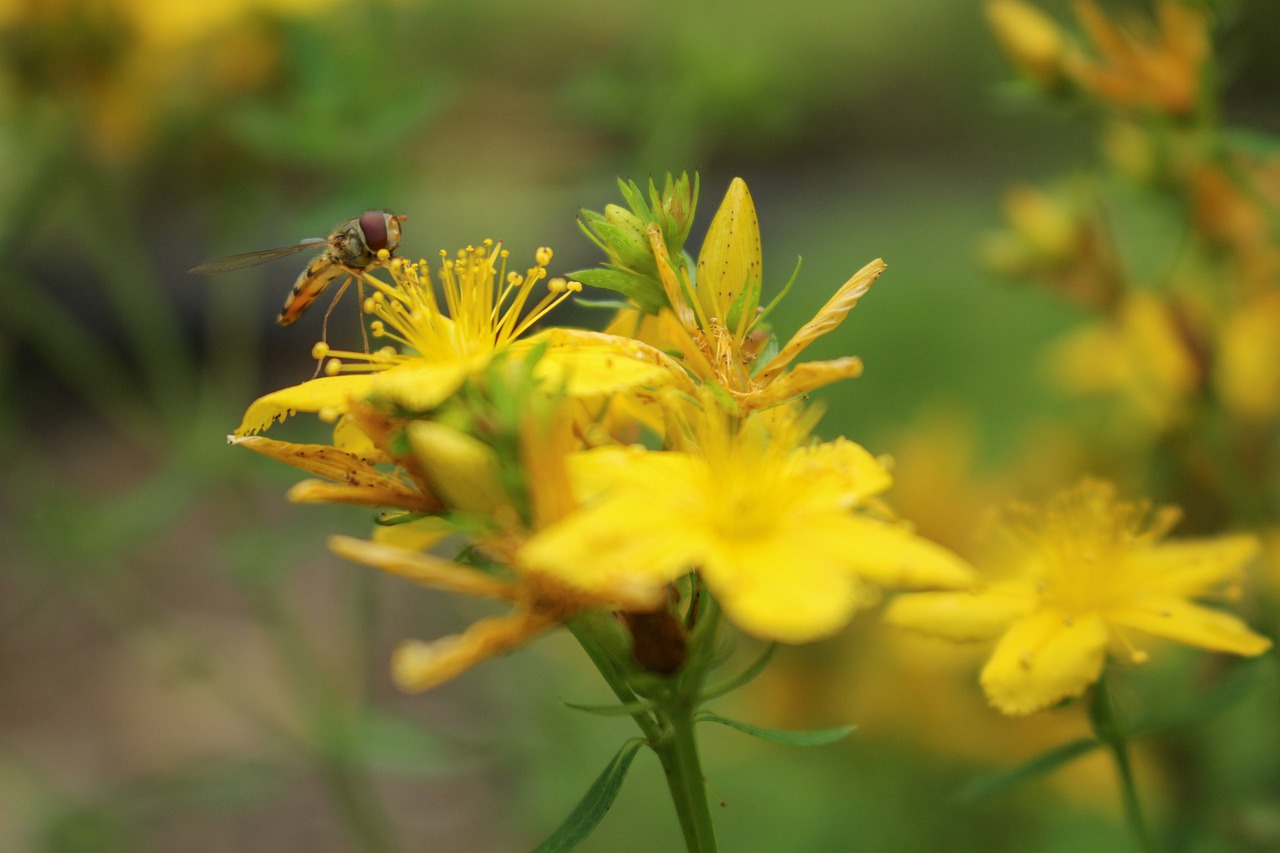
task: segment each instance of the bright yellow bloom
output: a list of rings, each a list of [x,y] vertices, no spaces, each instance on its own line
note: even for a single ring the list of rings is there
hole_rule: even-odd
[[[864,512],[890,484],[890,474],[867,450],[845,439],[819,444],[804,444],[813,420],[788,408],[748,416],[740,425],[719,411],[687,411],[667,437],[682,434],[687,450],[647,451],[640,448],[603,448],[579,453],[569,466],[582,508],[538,534],[523,551],[526,562],[577,587],[653,588],[696,569],[731,619],[749,634],[798,644],[834,633],[858,610],[879,600],[874,584],[915,587],[963,587],[971,578],[963,561],[903,528]]]
[[[1244,534],[1166,544],[1160,541],[1180,516],[1174,508],[1164,508],[1150,516],[1146,506],[1118,502],[1110,484],[1087,481],[1055,498],[1043,511],[1016,508],[1005,526],[1007,553],[985,588],[975,592],[911,594],[899,597],[888,607],[885,618],[893,624],[958,641],[1000,639],[980,678],[989,700],[1007,714],[1024,714],[1043,709],[1065,698],[1078,696],[1101,676],[1108,648],[1116,649],[1135,664],[1145,662],[1147,653],[1135,648],[1129,634],[1136,631],[1216,651],[1252,656],[1266,651],[1272,643],[1234,616],[1196,604],[1192,600],[1239,579],[1242,565],[1257,552],[1257,538]]]
[[[535,306],[528,306],[536,284],[545,278],[550,249],[540,249],[536,264],[523,274],[506,272],[507,252],[487,240],[481,247],[468,247],[451,260],[443,251],[439,275],[445,296],[443,308],[437,300],[426,262],[390,261],[391,285],[366,272],[360,280],[375,291],[363,308],[376,318],[371,324],[374,337],[392,340],[401,347],[386,346],[372,353],[331,351],[325,344],[316,345],[315,356],[326,360],[326,376],[269,394],[250,405],[236,434],[253,434],[299,411],[314,412],[333,421],[350,411],[352,401],[377,396],[416,412],[431,409],[450,397],[467,378],[484,370],[498,353],[521,354],[548,347],[535,370],[535,377],[576,397],[602,396],[642,386],[689,385],[682,370],[666,354],[640,342],[589,331],[554,329],[528,337],[521,337],[580,286],[559,278],[550,279],[548,292]]]

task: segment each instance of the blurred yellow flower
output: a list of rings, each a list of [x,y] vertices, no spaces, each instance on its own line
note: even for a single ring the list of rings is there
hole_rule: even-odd
[[[1203,379],[1201,366],[1193,355],[1184,327],[1178,323],[1177,308],[1155,294],[1140,291],[1129,294],[1117,308],[1115,315],[1072,333],[1055,344],[1050,354],[1050,366],[1060,386],[1071,395],[1118,395],[1143,433],[1160,432],[1181,423],[1186,417],[1188,400]]]
[[[1112,105],[1139,110],[1155,110],[1179,117],[1189,117],[1198,106],[1204,67],[1210,55],[1207,14],[1193,4],[1174,0],[1160,0],[1156,5],[1156,25],[1154,29],[1136,21],[1126,28],[1119,27],[1108,18],[1092,0],[1075,0],[1076,13],[1092,44],[1096,57],[1090,57],[1079,51],[1072,51],[1065,61],[1068,74],[1083,88]]]
[[[1272,291],[1248,300],[1229,315],[1218,332],[1219,347],[1215,367],[1215,376],[1224,406],[1239,419],[1253,423],[1271,421],[1280,413],[1280,293]]]
[[[523,556],[531,564],[576,586],[648,586],[666,584],[696,569],[734,623],[756,636],[793,643],[811,641],[836,632],[860,609],[878,601],[875,585],[960,588],[971,580],[967,565],[948,551],[866,511],[890,484],[889,472],[867,451],[846,439],[817,444],[805,444],[814,418],[788,407],[750,415],[740,422],[709,406],[705,411],[690,406],[677,416],[679,423],[667,436],[682,435],[687,449],[658,452],[635,447],[591,449],[576,456],[570,468],[581,509],[536,535]]]
[[[1088,480],[1054,498],[1045,509],[1013,508],[1006,519],[1003,558],[989,574],[987,587],[975,592],[920,593],[900,596],[888,606],[885,617],[891,624],[958,641],[999,640],[980,677],[990,702],[1009,715],[1041,710],[1065,698],[1078,696],[1101,676],[1108,648],[1116,649],[1135,664],[1146,661],[1147,653],[1134,647],[1128,632],[1137,631],[1216,651],[1253,656],[1268,650],[1272,642],[1249,629],[1240,619],[1191,601],[1239,579],[1243,564],[1257,553],[1256,537],[1241,535],[1166,543],[1160,541],[1180,517],[1174,508],[1164,508],[1151,515],[1147,506],[1118,502],[1110,484]]]
[[[1017,67],[1041,85],[1052,87],[1063,79],[1062,63],[1066,50],[1066,40],[1057,24],[1037,8],[1024,0],[988,0],[986,7],[987,17],[997,38],[1006,53]]]

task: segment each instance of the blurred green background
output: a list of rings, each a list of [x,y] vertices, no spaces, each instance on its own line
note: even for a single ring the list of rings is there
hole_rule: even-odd
[[[301,259],[205,280],[183,272],[205,257],[291,243],[373,207],[408,215],[402,254],[427,257],[493,236],[521,259],[550,244],[555,274],[600,261],[575,224],[576,211],[619,201],[614,179],[698,169],[704,194],[694,246],[731,177],[746,178],[760,212],[768,298],[803,254],[802,276],[775,323],[788,336],[866,261],[883,256],[890,267],[842,328],[814,348],[813,356],[862,355],[866,376],[829,391],[825,434],[847,434],[877,452],[906,453],[921,432],[951,436],[947,463],[980,471],[1029,452],[1064,416],[1038,368],[1044,343],[1081,318],[1048,295],[995,282],[975,260],[981,234],[998,223],[1001,190],[1093,159],[1091,129],[1082,115],[1038,109],[1005,83],[1010,75],[974,1],[819,3],[376,2],[312,0],[5,0],[0,3],[0,236],[4,281],[0,320],[0,848],[7,851],[528,850],[557,825],[627,734],[627,723],[577,715],[557,700],[605,702],[605,692],[567,637],[558,635],[420,698],[396,695],[385,674],[388,650],[402,636],[436,637],[466,625],[481,609],[338,561],[324,549],[327,534],[368,532],[365,512],[285,503],[295,473],[223,442],[257,394],[310,377],[321,311],[284,330],[271,325]],[[1070,739],[1071,721],[1006,722],[981,702],[971,658],[946,663],[953,684],[909,674],[912,659],[933,656],[862,623],[837,642],[782,651],[774,671],[724,707],[760,724],[863,726],[846,744],[809,752],[762,744],[725,729],[705,734],[724,850],[1128,850],[1103,771],[963,806],[955,793],[981,771]],[[1229,117],[1263,130],[1278,130],[1280,6],[1252,1],[1224,9],[1221,38]],[[640,759],[610,816],[582,850],[674,850],[681,840],[656,762]],[[351,298],[329,324],[334,345],[360,346]],[[1213,725],[1270,732],[1244,705]],[[1228,835],[1190,850],[1264,849]],[[1203,769],[1206,785],[1239,778],[1229,762]],[[558,321],[599,326],[603,318],[579,308]]]

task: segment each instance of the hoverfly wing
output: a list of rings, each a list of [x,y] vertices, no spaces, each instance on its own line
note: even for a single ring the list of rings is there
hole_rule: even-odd
[[[205,261],[190,268],[187,273],[200,274],[209,274],[230,271],[255,266],[309,249],[329,243],[328,238],[308,238],[295,244],[283,247],[236,254]]]

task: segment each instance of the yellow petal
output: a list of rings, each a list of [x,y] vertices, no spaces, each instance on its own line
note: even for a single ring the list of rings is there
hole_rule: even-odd
[[[745,543],[736,548],[723,543],[708,553],[700,571],[716,599],[737,626],[758,637],[790,643],[810,642],[831,635],[847,624],[857,610],[874,605],[879,599],[878,591],[864,582],[845,565],[816,559],[779,537],[762,542]]]
[[[260,436],[232,436],[227,439],[233,445],[242,446],[329,480],[360,488],[376,489],[393,493],[403,493],[407,487],[402,481],[379,470],[358,456],[327,445],[290,443],[271,439]],[[419,494],[418,509],[425,497]]]
[[[426,411],[434,408],[451,396],[468,376],[483,369],[489,360],[491,354],[483,353],[462,361],[432,362],[414,360],[399,366],[368,377],[369,388],[361,398],[375,395],[386,398],[412,411]]]
[[[558,620],[548,616],[531,613],[518,613],[506,616],[486,618],[474,623],[463,633],[442,638],[433,642],[410,640],[398,644],[392,655],[392,678],[400,689],[409,693],[423,692],[450,680],[475,665],[525,642]]]
[[[1184,598],[1202,594],[1220,585],[1239,578],[1243,565],[1257,553],[1259,546],[1258,538],[1247,533],[1199,540],[1184,540],[1159,544],[1140,552],[1133,557],[1134,567],[1144,575],[1143,589],[1152,593]]]
[[[1027,714],[1047,707],[1065,698],[1078,696],[1099,677],[1105,660],[1108,632],[1102,620],[1094,615],[1071,620],[1054,611],[1041,610],[1016,622],[998,643],[991,658],[981,673],[980,681],[991,703],[1007,714]]]
[[[863,372],[863,363],[860,358],[849,356],[832,360],[801,363],[788,373],[777,377],[751,398],[751,404],[758,409],[768,408],[807,394],[817,389],[841,380],[861,376]]]
[[[842,484],[843,498],[847,507],[859,506],[888,489],[892,484],[892,476],[882,462],[861,446],[845,438],[839,438],[833,441],[802,449],[796,453],[796,464],[803,471],[811,469],[813,477],[826,476],[838,478]]]
[[[852,309],[887,266],[881,259],[876,259],[865,266],[846,282],[816,315],[797,332],[780,352],[753,377],[759,384],[766,384],[783,371],[813,341],[838,327]]]
[[[639,341],[605,333],[571,329],[555,328],[522,342],[526,349],[546,340],[552,347],[535,368],[535,376],[554,388],[563,384],[568,395],[575,397],[603,396],[643,387],[657,387],[673,385],[692,392],[692,386],[685,372],[674,359],[654,347]]]
[[[1113,622],[1157,636],[1210,650],[1248,656],[1261,654],[1271,647],[1271,640],[1250,630],[1244,622],[1234,615],[1170,597],[1166,599],[1145,599],[1140,606],[1133,606],[1108,615]]]
[[[929,635],[957,641],[971,641],[995,638],[1005,631],[1011,623],[1033,611],[1036,604],[1035,594],[1023,585],[1004,585],[982,592],[927,592],[899,595],[887,606],[883,618],[890,624]]]
[[[322,410],[330,410],[339,414],[345,412],[350,399],[367,397],[372,385],[372,376],[365,374],[318,378],[273,392],[263,396],[250,405],[236,431],[237,436],[251,435],[267,429],[272,423],[283,420],[299,412],[318,412]]]
[[[452,526],[444,519],[437,517],[427,517],[401,523],[375,526],[372,535],[372,541],[379,544],[398,548],[408,551],[427,551],[455,532]]]
[[[314,480],[306,480],[293,485],[286,496],[293,503],[335,503],[374,507],[395,508],[413,511],[436,511],[441,508],[438,502],[428,498],[411,486],[388,476],[382,485],[352,485]]]
[[[343,536],[332,536],[328,542],[330,549],[339,556],[430,587],[480,597],[503,600],[514,600],[516,594],[511,584],[483,573],[478,570],[427,554],[409,551],[394,546]]]
[[[935,588],[956,589],[972,586],[976,581],[972,568],[962,559],[950,551],[902,528],[865,517],[844,516],[824,526],[817,524],[811,525],[808,547],[812,549],[840,542],[845,558],[862,576],[879,585],[896,588],[923,589]]]
[[[357,421],[349,415],[345,415],[335,424],[333,445],[337,448],[371,462],[390,462],[390,458],[373,441],[360,427]]]

